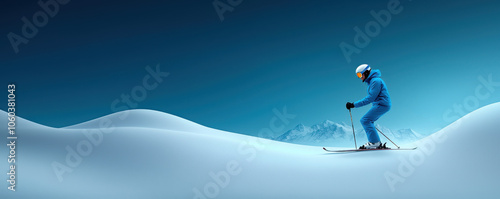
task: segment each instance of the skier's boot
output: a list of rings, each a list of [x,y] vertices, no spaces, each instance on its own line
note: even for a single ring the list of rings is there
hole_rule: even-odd
[[[380,141],[375,143],[368,142],[365,144],[359,147],[361,148],[358,149],[378,149],[384,146],[382,144]]]

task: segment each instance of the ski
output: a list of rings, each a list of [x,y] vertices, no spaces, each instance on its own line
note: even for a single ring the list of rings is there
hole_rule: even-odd
[[[388,150],[413,150],[417,149],[417,147],[411,148],[397,148],[393,149],[389,148],[373,149],[352,149],[336,150],[330,150],[323,147],[324,150],[328,152],[354,152],[371,151]]]

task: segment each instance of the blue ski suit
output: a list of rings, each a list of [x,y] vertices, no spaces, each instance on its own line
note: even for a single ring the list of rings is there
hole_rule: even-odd
[[[354,102],[354,107],[361,107],[366,105],[372,102],[372,108],[362,117],[360,121],[367,135],[368,141],[372,143],[380,142],[380,139],[376,129],[375,130],[374,122],[380,118],[384,114],[390,110],[391,106],[391,100],[385,82],[381,78],[381,72],[375,69],[371,71],[370,75],[364,80],[368,85],[368,95],[364,98],[358,101]]]

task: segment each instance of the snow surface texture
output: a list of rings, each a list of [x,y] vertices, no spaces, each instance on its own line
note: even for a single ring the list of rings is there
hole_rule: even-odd
[[[3,179],[0,198],[168,198],[176,199],[185,198],[330,198],[485,198],[496,198],[500,175],[499,169],[500,158],[497,154],[500,135],[500,102],[474,111],[432,135],[412,144],[420,148],[413,151],[386,151],[347,153],[326,153],[319,147],[305,146],[262,139],[208,128],[169,114],[147,110],[133,110],[117,113],[78,125],[65,128],[51,128],[36,124],[18,117],[17,192],[7,190],[7,182]],[[61,181],[52,169],[55,162],[66,166],[72,170],[63,174]],[[68,149],[81,151],[80,163],[73,158],[67,161]],[[8,164],[3,157],[0,170],[6,173]],[[7,147],[1,144],[2,155],[7,156]],[[95,133],[92,140],[88,138],[89,132]],[[91,149],[84,148],[92,142]],[[113,128],[105,128],[111,124]]]
[[[316,124],[310,127],[300,124],[277,137],[274,140],[291,143],[298,144],[317,146],[354,147],[354,142],[352,126],[344,123],[337,123],[327,120],[319,124]],[[376,124],[376,127],[397,144],[406,144],[414,142],[424,137],[424,136],[410,129],[402,129],[395,131],[393,131],[385,127]],[[362,129],[356,129],[356,139],[358,144],[361,145],[368,141],[365,131]],[[382,142],[386,142],[391,143],[384,136],[379,133]]]

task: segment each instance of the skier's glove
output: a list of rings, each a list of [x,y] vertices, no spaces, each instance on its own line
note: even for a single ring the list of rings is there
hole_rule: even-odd
[[[349,109],[354,108],[355,107],[353,103],[349,102],[346,103],[346,108]]]

